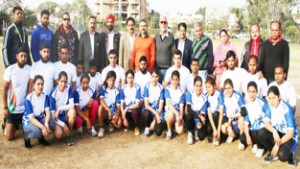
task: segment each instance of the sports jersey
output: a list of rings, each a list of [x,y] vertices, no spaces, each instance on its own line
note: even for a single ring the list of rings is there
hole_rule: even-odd
[[[114,116],[115,113],[116,115],[117,108],[116,106],[120,104],[120,94],[117,88],[115,86],[113,89],[105,88],[105,86],[102,86],[100,89],[100,98],[104,98],[104,100],[106,104],[109,108]]]
[[[148,70],[146,74],[144,74],[140,71],[139,71],[135,73],[135,83],[139,85],[141,89],[141,97],[143,100],[144,96],[144,89],[146,84],[151,81],[151,76],[149,72],[148,73]]]
[[[283,84],[279,85],[278,85],[275,80],[274,82],[270,83],[268,88],[270,88],[272,86],[277,86],[279,88],[281,99],[282,99],[287,102],[292,106],[296,106],[297,96],[296,98],[296,93],[294,88],[288,81],[284,81]]]
[[[216,111],[220,111],[221,110],[219,109],[224,107],[224,96],[222,92],[219,90],[217,88],[212,96],[208,94],[207,95],[208,105],[207,109],[212,111],[211,112],[212,114],[216,112]]]
[[[44,94],[49,95],[51,92],[54,86],[55,74],[55,69],[53,63],[51,62],[43,63],[41,60],[37,62],[33,64],[33,65],[30,72],[30,78],[33,79],[36,75],[40,75],[42,76],[44,80],[44,84],[43,93],[46,93]]]
[[[232,115],[236,114],[240,112],[240,108],[245,105],[244,104],[243,96],[239,93],[235,91],[234,91],[231,97],[227,96],[229,95],[224,94],[224,104],[225,108],[224,110],[225,114],[228,118]]]
[[[208,102],[206,96],[204,94],[200,94],[200,96],[197,96],[195,91],[189,91],[188,93],[187,91],[186,98],[186,103],[187,105],[191,105],[192,110],[196,112],[197,114],[201,114],[206,115],[207,105],[208,107]]]
[[[65,71],[66,72],[68,77],[68,81],[67,81],[71,86],[72,82],[76,82],[77,78],[76,68],[73,64],[69,62],[65,63],[65,64],[60,61],[58,61],[54,63],[54,66],[56,71],[55,76],[55,80],[58,80],[59,74],[61,71]]]
[[[180,89],[185,92],[187,88],[187,80],[190,74],[190,73],[189,69],[182,65],[181,65],[180,69],[178,71],[180,75]],[[171,76],[173,71],[177,70],[177,69],[174,65],[168,69],[167,70],[164,81],[169,81],[170,83],[171,79]]]
[[[265,97],[267,95],[267,91],[268,87],[267,81],[264,77],[260,79],[259,78],[257,73],[255,74],[247,73],[246,77],[243,79],[242,88],[243,93],[245,93],[245,98],[248,97],[247,88],[249,82],[254,81],[256,83],[258,91],[257,92],[257,96],[260,97]]]
[[[193,91],[194,89],[194,81],[195,77],[191,74],[190,73],[187,79],[187,91]],[[206,88],[204,79],[200,76],[202,79],[202,93],[206,94],[204,93],[206,93]]]
[[[121,82],[125,80],[125,72],[123,68],[118,65],[117,64],[115,68],[113,68],[109,65],[103,69],[102,72],[102,76],[101,81],[104,82],[106,78],[108,72],[112,70],[116,73],[116,77],[115,86],[118,88],[116,89],[120,89]]]
[[[259,130],[264,127],[263,120],[265,114],[263,110],[263,109],[266,104],[266,102],[262,99],[258,97],[253,101],[254,102],[250,101],[245,105],[246,111],[247,109],[247,114],[245,117],[245,123],[250,124],[250,130]]]
[[[96,92],[99,88],[101,81],[101,74],[98,72],[96,72],[96,73],[93,78],[89,72],[89,75],[90,79],[89,86],[96,90]]]
[[[89,102],[91,98],[96,99],[96,92],[94,88],[90,87],[85,91],[83,90],[82,86],[80,86],[76,88],[73,93],[74,100],[74,104],[75,106],[79,106],[81,111],[84,111],[88,109],[88,107],[87,107]]]
[[[175,89],[170,85],[166,87],[165,92],[165,98],[166,100],[170,100],[172,105],[173,105],[174,108],[178,111],[180,111],[180,106],[183,106],[185,102],[185,97],[184,93],[179,87],[176,89]],[[165,111],[169,111],[169,110],[168,106],[165,106]]]
[[[220,87],[222,88],[224,87],[224,83],[226,79],[231,79],[233,83],[234,89],[236,91],[241,93],[242,92],[243,82],[244,84],[244,79],[247,75],[247,73],[244,69],[236,67],[232,70],[228,69],[229,70],[224,71],[221,77],[221,82]]]
[[[57,85],[52,92],[49,98],[50,100],[50,109],[52,112],[57,110],[60,107],[68,105],[71,99],[72,101],[74,100],[73,98],[72,87],[69,85],[67,85],[63,92],[60,92]],[[60,114],[62,114],[62,116],[66,114],[66,111],[62,110],[61,112],[60,110]]]
[[[272,126],[278,131],[284,134],[287,134],[287,129],[294,129],[294,133],[293,138],[295,142],[295,144],[292,149],[291,152],[294,152],[298,143],[298,131],[294,117],[294,111],[292,107],[286,102],[283,100],[281,100],[279,104],[276,108],[271,107],[268,103],[268,105],[264,107],[265,115],[264,121],[270,121]]]
[[[145,85],[144,92],[144,99],[147,100],[148,100],[150,106],[156,111],[159,109],[159,103],[164,101],[164,89],[162,85],[158,83],[156,86],[153,86],[151,82],[149,82]]]
[[[17,63],[8,67],[5,71],[3,77],[4,81],[9,82],[8,96],[7,101],[7,105],[10,113],[13,114],[19,114],[24,113],[25,109],[24,103],[28,86],[29,79],[30,75],[30,66],[26,65],[22,68],[18,67]]]
[[[23,129],[26,130],[28,125],[31,123],[29,118],[30,116],[34,116],[37,120],[40,120],[44,118],[44,116],[45,110],[49,110],[50,107],[49,102],[49,97],[43,93],[42,92],[40,96],[36,96],[33,92],[29,94],[28,94],[25,101],[25,111],[22,120]]]
[[[120,98],[121,102],[124,102],[125,104],[125,108],[135,104],[137,101],[138,103],[141,98],[140,89],[140,87],[136,84],[135,83],[131,89],[128,84],[125,84],[121,89],[120,94]]]
[[[82,74],[79,76],[75,76],[77,77],[76,80],[76,88],[80,86],[81,84],[80,79],[81,81]]]

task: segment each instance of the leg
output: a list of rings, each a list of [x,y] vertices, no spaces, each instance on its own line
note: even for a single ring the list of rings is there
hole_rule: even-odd
[[[25,130],[25,135],[26,139],[31,139],[35,138],[36,139],[41,139],[39,138],[43,137],[41,130],[41,129],[34,125],[35,124],[30,123],[27,127],[26,132]]]
[[[194,119],[193,115],[189,113],[186,117],[186,127],[189,132],[192,132],[194,130],[195,126]]]
[[[273,138],[273,134],[265,128],[262,128],[262,129],[258,131],[258,138],[262,144],[264,148],[265,147],[269,152],[271,152],[275,143]]]
[[[170,131],[172,130],[172,127],[174,123],[174,119],[175,115],[171,112],[170,111],[166,112],[165,118],[167,125],[167,130]]]
[[[76,129],[80,128],[82,126],[83,122],[82,118],[80,116],[76,115],[76,119],[75,122],[76,120],[75,127]]]
[[[201,128],[197,128],[197,132],[199,140],[202,141],[205,139],[206,135],[206,128],[203,124]]]
[[[137,109],[133,109],[131,113],[132,118],[134,126],[135,127],[139,126],[138,125],[138,121],[140,116],[140,111]]]
[[[94,126],[97,116],[97,115],[99,104],[97,100],[94,100],[92,104],[92,106],[89,110],[89,118],[92,126]]]
[[[175,124],[175,129],[178,134],[182,134],[184,131],[184,126],[183,123],[184,125],[183,120],[181,124],[180,124],[177,120]]]
[[[164,129],[164,123],[162,119],[160,123],[155,122],[154,128],[154,132],[155,132],[157,136],[161,136],[162,133]]]
[[[293,159],[293,155],[294,154],[290,153],[294,151],[291,151],[295,143],[295,142],[292,137],[289,141],[281,145],[278,152],[278,156],[280,161],[285,162],[291,159],[292,157]]]
[[[61,126],[60,128],[60,126],[56,124],[54,127],[54,134],[56,139],[59,140],[61,139],[63,135],[63,130]]]
[[[68,123],[68,125],[70,132],[71,132],[74,126],[76,116],[76,112],[74,108],[71,109],[67,112],[66,119]]]
[[[5,129],[5,135],[6,139],[10,141],[13,140],[15,133],[15,125],[11,123],[6,122]]]
[[[100,128],[104,126],[104,121],[107,117],[107,113],[105,109],[101,106],[99,106],[98,113],[98,119]]]
[[[150,128],[151,120],[152,122],[151,117],[151,112],[148,110],[144,110],[142,113],[142,118],[145,123],[145,126],[149,128]]]
[[[240,143],[241,143],[245,146],[247,146],[247,141],[245,133],[242,133],[240,137]],[[250,131],[249,130],[249,132],[250,132]]]

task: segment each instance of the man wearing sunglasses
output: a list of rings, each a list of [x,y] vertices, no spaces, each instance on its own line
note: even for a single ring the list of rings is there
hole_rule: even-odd
[[[77,58],[79,41],[77,32],[71,25],[70,13],[66,12],[62,14],[62,23],[59,27],[55,32],[53,39],[52,47],[53,51],[52,62],[55,62],[59,60],[59,50],[63,45],[67,45],[69,48],[69,61],[74,64],[76,64]]]

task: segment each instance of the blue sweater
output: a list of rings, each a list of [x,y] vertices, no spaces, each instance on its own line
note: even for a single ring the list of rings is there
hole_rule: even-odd
[[[35,62],[39,61],[41,57],[39,53],[40,45],[44,43],[48,44],[48,46],[50,50],[50,57],[49,59],[51,60],[52,53],[51,49],[52,45],[52,40],[53,34],[52,30],[48,29],[44,29],[40,26],[39,26],[32,32],[31,45],[31,49],[32,57],[34,61]]]

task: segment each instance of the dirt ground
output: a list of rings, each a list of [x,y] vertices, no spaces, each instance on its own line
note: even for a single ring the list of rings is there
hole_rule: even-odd
[[[225,168],[235,169],[245,168],[249,169],[288,168],[287,163],[277,161],[271,164],[267,164],[263,162],[263,158],[255,158],[249,146],[245,151],[237,151],[238,141],[236,141],[231,144],[224,143],[217,147],[210,144],[206,140],[201,142],[199,140],[192,145],[187,145],[187,134],[176,136],[171,140],[167,140],[163,137],[158,137],[154,135],[147,138],[142,135],[135,137],[132,131],[126,133],[122,129],[108,134],[102,139],[92,137],[86,133],[79,135],[75,132],[73,133],[76,141],[76,145],[68,147],[64,141],[56,141],[51,134],[48,138],[51,144],[51,147],[44,147],[38,144],[36,140],[32,141],[34,147],[31,149],[24,149],[23,134],[19,131],[16,137],[13,141],[6,141],[1,131],[0,138],[0,169],[12,168],[16,169],[21,168],[72,168],[76,169],[87,168],[179,168],[200,168],[204,169]],[[300,45],[295,45],[291,47],[291,63],[289,79],[294,85],[298,94],[300,93],[300,88],[298,84],[300,79],[297,69],[300,62],[297,57],[300,55]],[[2,87],[3,65],[2,57],[0,57],[0,86]],[[240,53],[244,42],[236,41],[235,43]],[[296,160],[300,161],[300,149],[298,145],[295,155]],[[2,97],[2,88],[0,90],[0,110],[3,110]],[[300,124],[300,116],[297,110],[296,117],[297,123]],[[0,39],[0,50],[2,47],[2,36]],[[297,109],[300,110],[298,99]],[[4,116],[0,113],[0,120]],[[219,43],[214,43],[215,47]]]

